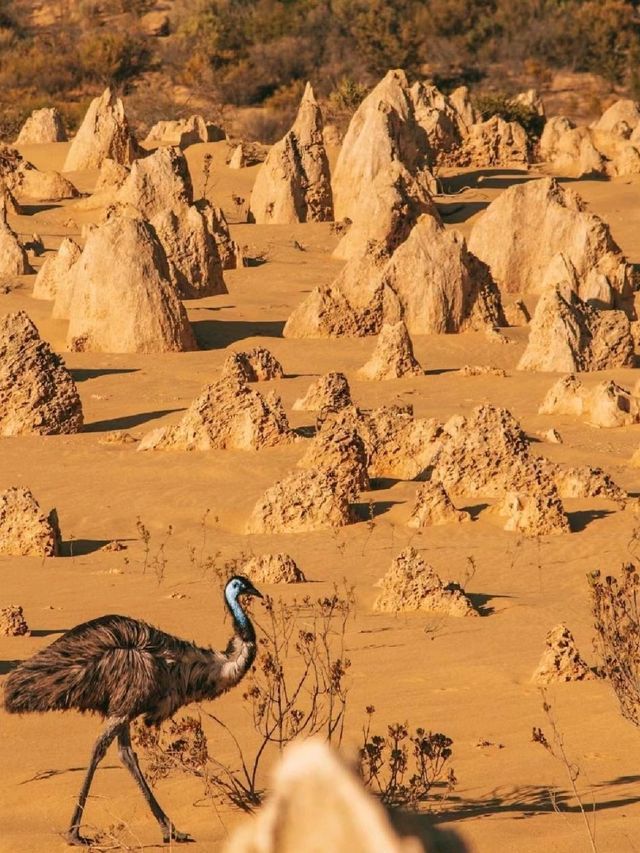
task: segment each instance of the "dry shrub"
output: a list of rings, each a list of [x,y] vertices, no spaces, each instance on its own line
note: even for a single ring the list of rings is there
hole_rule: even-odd
[[[292,124],[295,112],[289,109],[285,110],[263,109],[248,109],[241,112],[236,120],[236,136],[250,142],[259,142],[265,144],[273,144],[283,137],[287,132]]]

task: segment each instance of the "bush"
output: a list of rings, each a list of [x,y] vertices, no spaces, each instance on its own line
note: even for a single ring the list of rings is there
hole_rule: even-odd
[[[529,138],[538,139],[541,135],[544,128],[545,120],[533,107],[520,103],[516,103],[507,95],[500,93],[490,93],[474,97],[474,105],[484,121],[496,115],[508,122],[518,122],[525,130]]]
[[[149,67],[150,59],[150,52],[144,40],[128,33],[104,30],[88,34],[79,41],[77,55],[83,75],[86,79],[105,85],[116,83],[123,83],[137,76]]]

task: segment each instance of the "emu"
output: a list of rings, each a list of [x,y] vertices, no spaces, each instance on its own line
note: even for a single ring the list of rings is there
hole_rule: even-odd
[[[233,620],[234,633],[224,652],[206,649],[163,632],[144,622],[120,615],[106,615],[76,626],[31,658],[21,663],[8,677],[4,692],[4,706],[9,713],[39,712],[72,709],[100,714],[106,722],[94,745],[89,764],[67,834],[67,843],[78,846],[92,843],[79,832],[87,798],[96,769],[113,740],[117,738],[121,761],[134,778],[161,828],[164,843],[194,841],[190,835],[178,831],[157,801],[141,770],[131,742],[130,723],[141,715],[146,725],[158,725],[190,702],[216,698],[238,684],[253,664],[256,654],[256,637],[254,628],[239,600],[240,596],[263,596],[245,576],[234,576],[225,585],[224,598]]]

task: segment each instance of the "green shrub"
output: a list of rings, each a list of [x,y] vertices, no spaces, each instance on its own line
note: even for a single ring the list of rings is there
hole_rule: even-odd
[[[539,115],[535,108],[527,105],[513,102],[510,97],[502,93],[488,93],[474,97],[474,105],[484,121],[496,115],[508,122],[518,122],[525,130],[529,138],[538,139],[542,132],[545,122],[544,117]]]

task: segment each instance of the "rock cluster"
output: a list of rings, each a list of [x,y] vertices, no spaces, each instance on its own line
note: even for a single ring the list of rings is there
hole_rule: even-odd
[[[309,386],[304,396],[294,402],[292,408],[297,411],[338,411],[352,405],[350,386],[345,375],[339,372],[331,372],[321,377]]]
[[[255,505],[246,528],[246,533],[294,533],[342,527],[356,520],[349,504],[349,499],[336,474],[325,470],[306,470],[299,473],[293,473],[267,489]]]
[[[298,583],[306,582],[306,578],[292,557],[285,553],[276,553],[274,554],[263,554],[251,558],[243,567],[243,571],[255,584]]]
[[[25,619],[22,606],[17,605],[12,605],[0,609],[0,636],[29,636],[31,632]]]
[[[225,377],[207,386],[193,402],[178,424],[153,430],[142,438],[137,450],[201,450],[222,449],[255,450],[291,443],[294,438],[280,399],[272,393],[263,395],[245,383],[229,377]]]
[[[200,115],[193,115],[188,118],[176,120],[159,121],[151,128],[143,143],[145,147],[161,145],[177,146],[183,149],[193,144],[219,141],[225,139],[225,133],[219,126],[207,121]]]
[[[495,115],[485,121],[471,125],[460,151],[455,155],[455,162],[459,165],[480,165],[484,167],[520,167],[530,162],[530,149],[527,134],[523,127],[516,121],[508,122]]]
[[[76,433],[83,427],[83,417],[81,402],[74,382],[61,359],[39,335],[38,330],[25,312],[21,311],[0,317],[0,435],[11,436],[26,434],[46,435]]]
[[[11,193],[16,196],[23,197],[37,201],[55,201],[74,198],[78,196],[79,192],[73,184],[57,172],[51,171],[39,171],[14,148],[7,145],[0,144],[0,181],[4,182]]]
[[[539,414],[566,414],[585,417],[588,423],[594,426],[607,428],[631,425],[640,422],[640,399],[611,380],[604,380],[591,389],[586,388],[575,375],[570,375],[559,380],[548,391],[539,409]]]
[[[67,137],[62,118],[56,107],[34,110],[26,120],[22,127],[16,140],[16,145],[44,144],[48,143],[65,142]]]
[[[323,124],[322,115],[311,86],[307,84],[296,119],[290,131],[271,148],[256,177],[250,200],[250,219],[259,224],[287,224],[312,221],[329,221],[333,219],[333,205],[329,165],[322,134]]]
[[[61,539],[57,515],[55,508],[45,517],[33,495],[28,489],[13,487],[0,493],[0,554],[15,556],[28,556],[49,557],[58,556],[60,549]]]
[[[248,352],[234,352],[229,354],[222,366],[222,376],[232,378],[242,382],[255,382],[268,381],[281,378],[285,375],[282,365],[269,350],[258,345]]]
[[[531,680],[536,684],[545,685],[560,682],[580,681],[594,678],[595,674],[582,658],[578,650],[572,633],[565,624],[561,623],[549,631],[546,638],[547,647]]]
[[[93,99],[69,148],[63,168],[64,172],[80,171],[100,168],[104,160],[108,158],[122,164],[131,164],[139,153],[139,148],[130,130],[125,114],[123,101],[108,87],[99,97]]]
[[[407,523],[409,527],[418,529],[431,526],[439,526],[444,524],[465,522],[470,520],[470,515],[465,511],[456,509],[442,484],[434,480],[429,480],[418,488],[414,505],[412,509],[410,518]]]
[[[423,371],[414,355],[412,342],[405,324],[402,320],[395,324],[383,324],[374,350],[370,358],[358,372],[359,377],[368,380],[383,380],[396,379],[401,377],[422,375]]]
[[[433,568],[429,566],[412,546],[404,550],[394,559],[388,572],[378,583],[382,590],[373,605],[375,611],[392,613],[416,611],[438,613],[454,616],[477,616],[478,612],[460,586],[455,583],[444,584]]]

